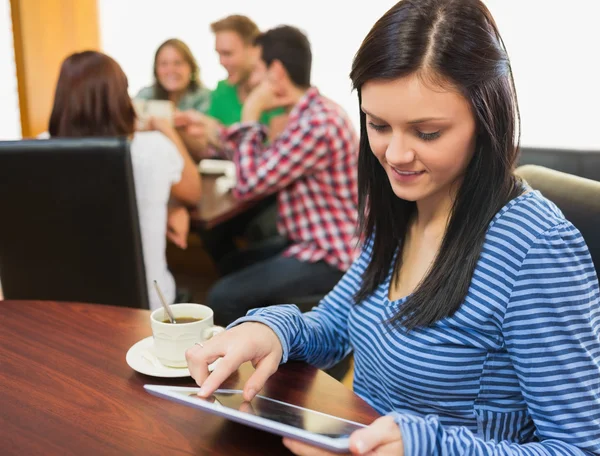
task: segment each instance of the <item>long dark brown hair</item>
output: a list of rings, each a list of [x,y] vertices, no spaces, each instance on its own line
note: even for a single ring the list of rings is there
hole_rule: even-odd
[[[187,87],[187,91],[192,92],[202,88],[202,84],[200,78],[200,68],[189,47],[181,40],[173,38],[162,43],[158,48],[155,54],[153,68],[154,80],[154,84],[153,88],[154,92],[154,98],[160,100],[169,100],[169,92],[163,87],[158,78],[157,73],[158,58],[161,51],[167,47],[171,47],[178,52],[186,63],[190,66],[191,72],[189,85]]]
[[[513,174],[518,152],[520,119],[511,67],[504,45],[494,20],[485,5],[479,0],[403,0],[390,9],[373,27],[364,40],[354,59],[350,77],[361,101],[361,88],[367,81],[396,79],[412,75],[417,75],[446,83],[459,90],[471,106],[476,122],[476,142],[474,155],[467,167],[462,184],[453,205],[451,216],[438,254],[429,272],[392,319],[390,323],[410,329],[430,325],[455,313],[466,297],[485,237],[488,226],[495,214],[508,202],[521,192],[521,184]],[[398,254],[396,264],[391,264],[406,234],[409,221],[416,208],[416,204],[399,198],[394,194],[385,171],[373,154],[368,141],[365,114],[360,112],[361,135],[358,173],[360,229],[365,238],[373,240],[372,256],[355,298],[357,303],[371,295],[385,280],[392,267],[400,268],[402,255]]]
[[[85,51],[68,56],[62,64],[55,93],[54,102],[49,124],[49,134],[53,137],[116,136],[128,136],[134,133],[136,115],[128,91],[128,83],[125,75],[118,63],[108,56],[97,51]]]

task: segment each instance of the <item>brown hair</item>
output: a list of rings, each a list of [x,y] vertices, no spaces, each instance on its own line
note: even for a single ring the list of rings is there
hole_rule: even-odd
[[[179,52],[185,61],[191,68],[190,82],[187,88],[188,91],[194,91],[203,86],[200,80],[200,68],[189,47],[181,40],[173,38],[166,41],[159,46],[155,54],[153,70],[154,78],[154,97],[157,99],[169,100],[167,91],[159,82],[157,75],[157,70],[158,56],[163,49],[168,46],[172,47]]]
[[[303,88],[307,88],[311,86],[311,76],[312,54],[309,40],[305,34],[295,27],[289,26],[279,26],[268,31],[258,36],[255,41],[256,45],[261,47],[262,51],[262,59],[268,68],[276,60],[280,61],[292,82],[296,85]]]
[[[110,136],[131,135],[135,128],[135,112],[129,95],[127,78],[118,63],[107,55],[94,51],[85,51],[68,56],[62,65],[55,93],[54,103],[49,123],[49,134],[54,137]]]
[[[249,18],[247,16],[239,15],[231,15],[211,24],[211,29],[213,33],[216,33],[224,31],[232,31],[237,33],[241,37],[245,44],[253,44],[255,39],[260,33],[258,26]]]

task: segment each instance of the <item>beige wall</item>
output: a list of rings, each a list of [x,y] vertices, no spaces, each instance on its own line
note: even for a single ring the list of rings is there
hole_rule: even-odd
[[[99,30],[96,0],[11,0],[12,21],[18,84],[22,133],[24,137],[31,137],[47,130],[47,126],[52,104],[55,85],[62,60],[71,53],[87,49],[99,49]]]
[[[12,23],[10,9],[10,0],[0,0],[0,107],[0,140],[10,140],[19,139],[21,135],[17,82],[13,42]]]

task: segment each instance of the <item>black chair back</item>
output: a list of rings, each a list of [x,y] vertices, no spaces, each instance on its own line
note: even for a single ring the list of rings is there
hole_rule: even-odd
[[[593,180],[600,181],[600,150],[584,150],[554,149],[535,147],[523,147],[520,149],[519,166],[528,164],[541,166],[563,172]]]
[[[0,277],[5,299],[24,299],[85,302],[143,308],[149,308],[133,174],[128,141],[123,138],[79,138],[0,142]]]

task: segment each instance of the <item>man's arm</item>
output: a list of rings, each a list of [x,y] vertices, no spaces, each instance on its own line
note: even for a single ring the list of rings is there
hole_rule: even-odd
[[[260,196],[266,196],[288,186],[300,178],[304,176],[326,168],[330,162],[329,144],[326,124],[318,125],[300,122],[286,128],[280,136],[270,145],[265,145],[266,135],[265,128],[256,122],[236,124],[229,129],[227,139],[228,149],[233,149],[233,160],[236,164],[237,176],[236,186],[233,190],[234,196],[241,199],[248,199]]]
[[[175,125],[180,136],[196,163],[205,158],[210,158],[221,154],[219,153],[223,148],[222,136],[224,129],[222,125],[215,119],[211,117],[193,110],[182,112],[178,112],[175,116]]]

